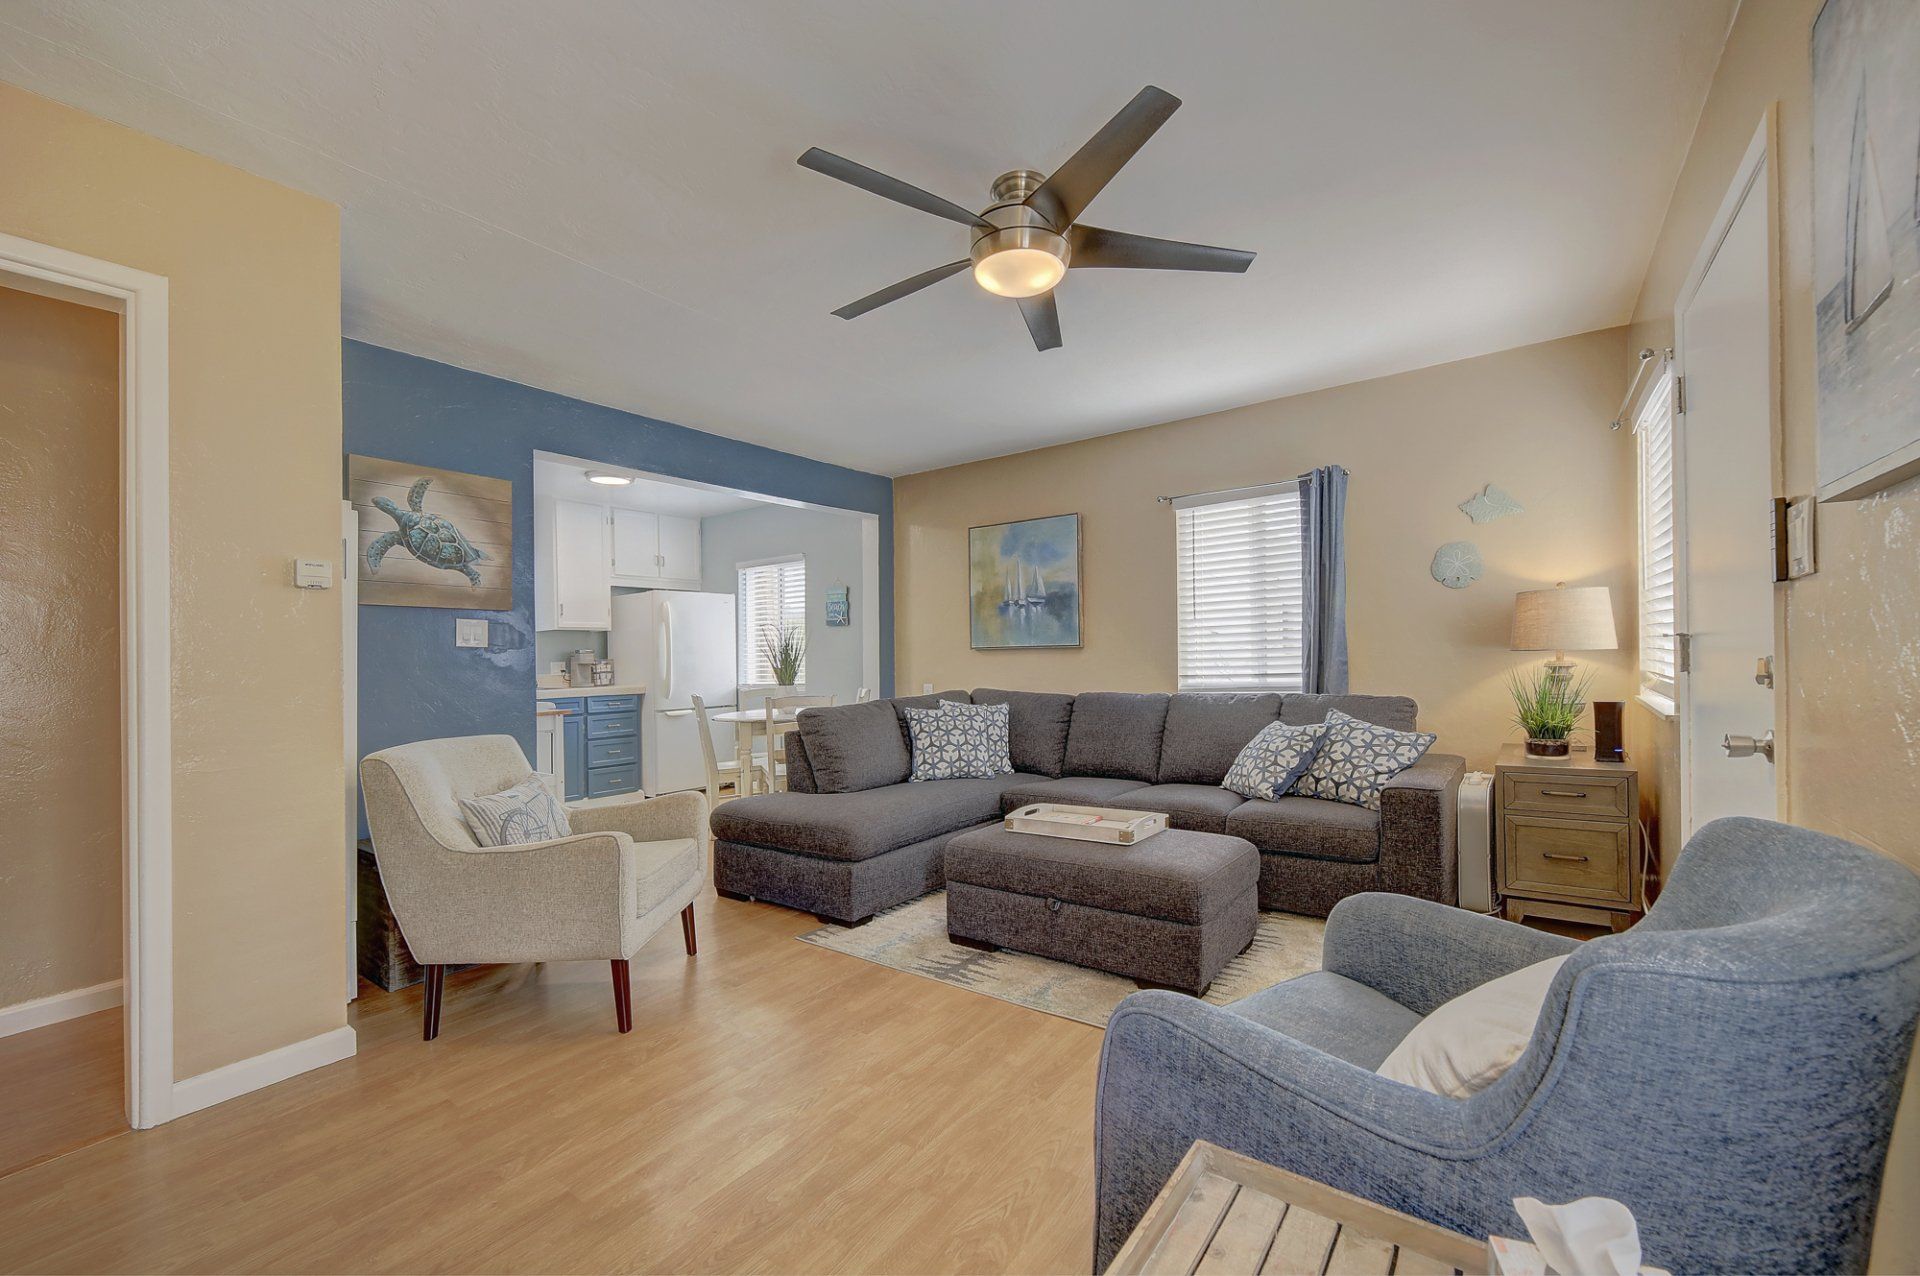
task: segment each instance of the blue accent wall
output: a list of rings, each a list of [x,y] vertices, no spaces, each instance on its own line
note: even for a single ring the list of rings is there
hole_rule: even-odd
[[[892,482],[888,479],[594,404],[359,342],[343,343],[344,436],[346,452],[512,480],[514,491],[512,610],[503,612],[362,605],[359,609],[359,754],[417,739],[502,732],[519,738],[530,759],[534,755],[533,453],[539,450],[880,516],[880,664],[883,696],[893,691]],[[465,614],[491,620],[487,650],[454,647],[455,620]]]

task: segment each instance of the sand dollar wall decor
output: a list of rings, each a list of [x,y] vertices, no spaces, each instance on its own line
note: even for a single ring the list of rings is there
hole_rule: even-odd
[[[1443,545],[1435,552],[1430,570],[1434,580],[1452,589],[1464,589],[1480,577],[1484,566],[1480,552],[1471,541],[1455,541]]]

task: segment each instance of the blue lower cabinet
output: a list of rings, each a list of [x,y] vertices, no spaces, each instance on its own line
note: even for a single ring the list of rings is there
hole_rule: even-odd
[[[585,798],[588,767],[588,749],[586,718],[576,713],[561,720],[565,783],[565,798],[570,801]]]
[[[638,761],[620,766],[590,768],[586,773],[586,797],[593,798],[638,791],[640,785]]]
[[[621,765],[637,764],[640,754],[638,736],[591,739],[587,745],[587,765],[592,768]]]
[[[583,772],[585,796],[590,798],[637,792],[640,788],[639,760],[640,756],[638,712],[641,696],[629,695],[587,696],[585,703],[584,729],[585,753]],[[572,758],[569,753],[569,786],[571,790]]]

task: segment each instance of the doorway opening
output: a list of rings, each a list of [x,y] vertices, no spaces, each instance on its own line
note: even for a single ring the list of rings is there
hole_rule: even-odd
[[[31,1143],[4,1153],[7,1161],[38,1160],[121,1129],[154,1127],[174,1116],[171,877],[170,621],[168,523],[167,281],[157,275],[0,234],[0,294],[9,333],[0,343],[0,418],[14,463],[0,475],[9,527],[3,565],[12,614],[6,618],[7,776],[22,799],[0,819],[7,863],[38,865],[4,906],[32,914],[0,919],[0,935],[32,936],[42,921],[59,926],[63,939],[24,958],[7,957],[0,985],[0,1064],[19,1071],[0,1078],[0,1130],[46,1122]],[[119,1078],[117,1102],[110,1084],[90,1089],[87,1078]]]
[[[713,800],[785,781],[778,727],[765,726],[769,699],[843,704],[880,695],[879,517],[742,489],[669,477],[582,458],[540,452],[534,459],[534,554],[537,699],[542,706],[539,769],[557,776],[571,802],[703,788]],[[768,646],[778,638],[797,651],[798,662],[782,661]],[[635,715],[631,744],[622,733],[628,695]]]

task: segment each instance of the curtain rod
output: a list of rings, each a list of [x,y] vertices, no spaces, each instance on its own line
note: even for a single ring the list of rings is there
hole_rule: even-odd
[[[1672,347],[1661,350],[1653,348],[1643,348],[1639,353],[1640,363],[1625,395],[1616,416],[1610,424],[1610,429],[1617,432],[1623,425],[1627,412],[1637,393],[1649,364],[1658,357],[1663,364],[1672,360],[1674,355]]]
[[[1216,496],[1244,492],[1252,492],[1265,489],[1282,487],[1300,482],[1303,476],[1263,484],[1241,485],[1231,488],[1172,495],[1162,495],[1155,498],[1156,503],[1170,504],[1175,501],[1204,496]]]

